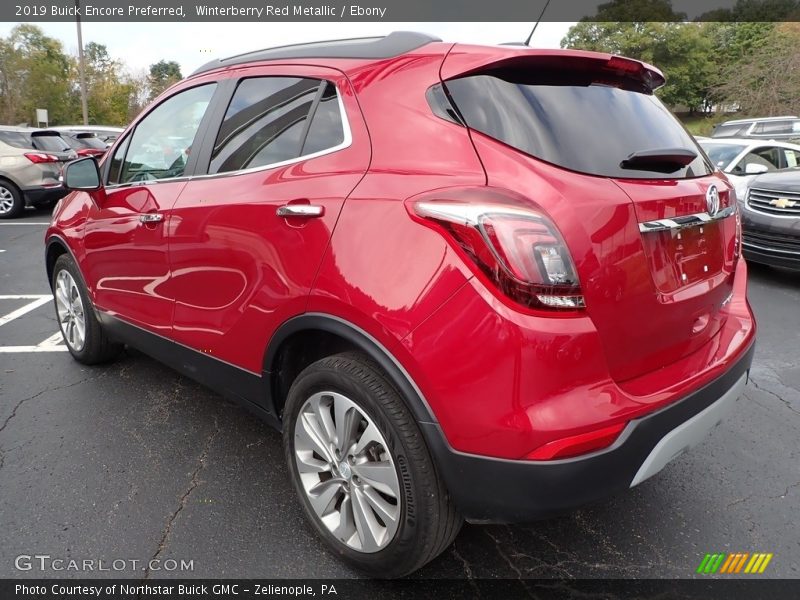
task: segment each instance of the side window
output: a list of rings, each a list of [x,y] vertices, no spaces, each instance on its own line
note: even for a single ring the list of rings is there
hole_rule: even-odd
[[[324,90],[311,122],[301,155],[308,155],[338,146],[344,142],[344,129],[335,85],[327,81]]]
[[[333,84],[315,79],[280,77],[256,77],[242,80],[234,93],[216,139],[209,167],[210,174],[234,171],[271,165],[336,146],[345,140],[336,90]],[[315,109],[315,99],[322,93]],[[315,111],[309,124],[309,113]]]
[[[780,169],[780,164],[777,149],[771,148],[760,148],[752,151],[745,156],[740,163],[740,168],[735,171],[745,173],[748,165],[754,164],[766,167],[768,171],[774,171]]]
[[[120,183],[120,177],[122,164],[131,138],[129,134],[122,142],[115,151],[111,159],[107,184],[116,184]]]
[[[792,131],[792,123],[789,121],[771,121],[757,124],[753,134],[760,135],[771,135],[791,133]]]
[[[794,168],[800,165],[800,152],[795,151],[790,149],[784,149],[783,152],[785,157],[786,163],[788,168]]]
[[[207,84],[178,93],[162,103],[146,116],[137,126],[129,140],[120,145],[112,158],[110,170],[109,183],[124,183],[172,178],[183,175],[192,144],[216,88],[216,84]]]

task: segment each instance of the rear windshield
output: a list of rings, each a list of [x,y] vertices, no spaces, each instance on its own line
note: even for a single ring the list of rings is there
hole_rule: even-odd
[[[33,135],[34,145],[37,149],[52,152],[61,152],[70,150],[70,147],[60,135],[43,134],[45,135]]]
[[[549,80],[546,84],[487,75],[476,75],[448,81],[446,87],[468,126],[525,153],[561,167],[586,174],[622,178],[686,178],[704,176],[712,171],[693,139],[657,98],[651,95],[601,84],[573,83],[568,79],[563,85]],[[621,163],[636,152],[677,148],[688,149],[699,155],[687,165],[669,173],[621,167]]]
[[[77,143],[77,149],[82,147],[105,150],[107,148],[107,144],[94,135],[89,136],[79,136],[75,138]]]
[[[727,125],[725,124],[716,126],[712,133],[712,137],[735,137],[746,134],[751,124],[749,122],[744,124],[733,124]]]

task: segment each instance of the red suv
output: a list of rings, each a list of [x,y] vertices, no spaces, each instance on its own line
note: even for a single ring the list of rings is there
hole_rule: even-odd
[[[634,60],[590,52],[450,44],[411,32],[386,37],[282,47],[211,62],[166,92],[127,129],[99,165],[89,157],[69,164],[64,181],[74,192],[58,206],[47,234],[46,263],[61,328],[73,357],[87,365],[110,359],[125,342],[252,409],[282,432],[289,475],[312,525],[335,553],[373,575],[398,576],[412,572],[444,551],[463,522],[516,522],[544,517],[637,485],[708,433],[741,394],[752,359],[756,325],[746,299],[746,270],[734,190],[652,92],[665,81],[659,70]]]

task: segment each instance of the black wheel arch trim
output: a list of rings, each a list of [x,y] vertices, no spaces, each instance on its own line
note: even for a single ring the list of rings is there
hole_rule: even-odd
[[[361,328],[337,316],[315,312],[302,314],[285,321],[276,331],[271,338],[264,356],[263,365],[264,380],[272,386],[278,352],[282,344],[292,335],[305,331],[322,331],[339,336],[346,340],[361,350],[381,367],[404,398],[415,419],[420,423],[437,423],[435,416],[423,394],[405,368],[380,341]],[[275,403],[274,388],[269,389],[269,399]]]
[[[45,245],[45,267],[48,280],[48,287],[52,290],[52,273],[48,264],[47,258],[51,247],[56,244],[62,246],[69,255],[75,264],[78,272],[86,289],[89,290],[89,287],[87,286],[80,268],[80,264],[69,245],[59,234],[51,234],[47,239]]]

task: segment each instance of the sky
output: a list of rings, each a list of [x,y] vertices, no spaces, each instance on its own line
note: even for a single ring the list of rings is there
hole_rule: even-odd
[[[433,34],[446,41],[488,44],[525,41],[530,32],[533,23],[383,23],[285,23],[106,23],[84,22],[82,26],[84,45],[92,41],[106,46],[112,58],[123,61],[133,73],[148,69],[149,65],[163,59],[178,61],[185,76],[212,59],[280,45],[323,40],[382,35],[399,30],[410,30]],[[530,45],[536,47],[557,48],[572,23],[541,22]],[[38,23],[47,35],[61,40],[67,53],[78,54],[76,23]],[[0,36],[7,36],[16,23],[2,22],[0,26]]]

